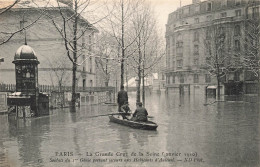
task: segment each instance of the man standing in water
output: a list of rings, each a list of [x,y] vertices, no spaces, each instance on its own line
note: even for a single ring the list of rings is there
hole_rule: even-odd
[[[118,112],[122,112],[124,111],[121,111],[121,107],[127,102],[128,102],[128,95],[126,91],[124,90],[124,86],[121,86],[119,93],[118,91],[118,96],[117,100],[118,104]]]

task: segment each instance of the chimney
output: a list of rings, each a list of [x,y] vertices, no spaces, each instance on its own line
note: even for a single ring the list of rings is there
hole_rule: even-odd
[[[200,3],[200,0],[192,0],[192,2],[193,4]]]

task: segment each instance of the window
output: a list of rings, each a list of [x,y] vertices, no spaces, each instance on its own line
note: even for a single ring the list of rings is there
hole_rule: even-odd
[[[227,0],[221,0],[221,7],[226,7],[227,5]]]
[[[211,62],[211,58],[210,57],[206,57],[206,64],[210,64]]]
[[[240,16],[241,16],[241,10],[236,10],[235,13],[237,17]]]
[[[175,83],[175,75],[172,75],[172,83]]]
[[[177,60],[177,67],[180,68],[183,66],[183,60]]]
[[[236,36],[240,36],[241,35],[240,32],[241,34],[240,25],[237,25],[235,26],[234,35]]]
[[[194,65],[197,66],[199,65],[199,59],[195,58],[197,59],[194,59]]]
[[[220,34],[224,34],[225,32],[225,28],[223,27],[219,27],[219,30]]]
[[[170,82],[170,80],[169,76],[166,76],[167,84],[171,83]]]
[[[194,83],[199,83],[199,75],[198,74],[194,74],[194,78],[192,79],[194,79]]]
[[[90,80],[90,87],[93,87],[93,80]]]
[[[220,14],[222,18],[225,17],[227,17],[227,13],[225,12],[224,12]]]
[[[240,75],[238,71],[237,70],[234,74],[234,81],[239,81],[240,79]]]
[[[240,5],[241,4],[241,0],[235,0],[235,5]]]
[[[207,21],[212,21],[212,15],[208,15],[207,17]]]
[[[196,5],[195,7],[195,11],[196,13],[200,11],[200,5]]]
[[[180,48],[184,47],[183,46],[183,42],[182,41],[178,41],[176,44],[177,49]]]
[[[212,4],[213,3],[209,2],[207,4],[207,11],[211,11],[212,9]]]
[[[177,41],[182,41],[182,35],[179,33],[177,36]]]
[[[199,53],[199,46],[198,45],[194,45],[194,55],[198,55]]]
[[[235,40],[235,51],[240,51],[240,41],[239,40]]]
[[[205,81],[206,83],[210,83],[211,81],[211,76],[208,74],[206,74],[205,77]]]
[[[194,21],[195,19],[195,23],[199,23],[199,18],[195,18]]]
[[[176,51],[177,55],[182,55],[183,53],[183,48],[182,47],[178,47],[177,49],[176,47]]]
[[[92,58],[90,56],[89,61],[89,72],[92,73]]]
[[[259,7],[254,7],[253,10],[253,17],[258,17],[259,15]]]
[[[194,41],[199,41],[199,33],[200,32],[196,31],[194,33]]]
[[[83,89],[85,89],[86,85],[86,81],[87,80],[83,79]]]
[[[172,68],[176,67],[175,66],[175,61],[173,61],[172,64]]]
[[[184,83],[184,76],[182,75],[179,76],[180,83]]]
[[[89,51],[92,51],[92,35],[90,33],[89,38]]]
[[[207,28],[206,31],[206,39],[210,39],[211,37],[211,33],[210,28]]]

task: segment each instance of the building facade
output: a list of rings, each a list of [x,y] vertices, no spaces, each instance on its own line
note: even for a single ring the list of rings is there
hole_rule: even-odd
[[[247,50],[245,42],[247,38],[247,21],[251,16],[259,18],[259,1],[243,0],[206,0],[208,1],[193,0],[192,4],[178,8],[177,10],[169,14],[166,26],[166,68],[164,72],[166,76],[166,87],[168,91],[192,94],[205,93],[210,89],[217,89],[217,80],[216,69],[219,78],[221,94],[236,94],[253,93],[257,91],[258,87],[257,79],[254,74],[243,65]],[[217,45],[221,35],[223,37],[220,44],[221,48]],[[217,38],[217,33],[220,34]]]
[[[14,7],[0,15],[1,32],[16,32],[9,41],[0,46],[0,54],[5,60],[0,66],[0,83],[9,84],[15,84],[15,75],[14,66],[12,63],[12,59],[17,49],[24,43],[26,37],[27,44],[34,49],[40,63],[38,68],[39,74],[39,85],[62,86],[72,86],[72,63],[69,59],[64,44],[64,40],[59,33],[53,23],[53,19],[62,28],[62,18],[56,1],[23,1],[18,2]],[[96,56],[94,50],[95,34],[99,31],[94,27],[83,17],[79,17],[78,24],[78,58],[77,62],[79,65],[77,68],[77,87],[92,87],[96,86],[96,69],[95,60]],[[73,14],[73,10],[69,1],[61,0],[59,5],[65,15],[69,16]],[[68,23],[67,28],[71,30],[68,30],[68,37],[72,36],[72,23]],[[9,38],[8,34],[1,33],[1,43]]]

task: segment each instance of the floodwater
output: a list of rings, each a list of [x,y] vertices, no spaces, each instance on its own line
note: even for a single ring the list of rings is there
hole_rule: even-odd
[[[74,167],[87,166],[125,166],[129,167],[140,166],[150,166],[203,167],[260,167],[260,130],[259,103],[247,103],[239,101],[222,102],[214,103],[215,99],[205,99],[204,95],[189,95],[182,96],[171,94],[166,95],[153,93],[146,97],[146,107],[150,115],[155,118],[150,119],[159,125],[157,131],[149,131],[134,129],[109,122],[108,116],[103,116],[92,118],[88,118],[89,116],[110,113],[116,110],[116,106],[102,105],[83,106],[75,113],[71,113],[68,109],[51,111],[51,115],[39,118],[23,119],[16,120],[8,118],[6,115],[0,115],[0,167],[49,167],[70,166]],[[134,110],[135,94],[129,94],[130,98],[130,107]]]

